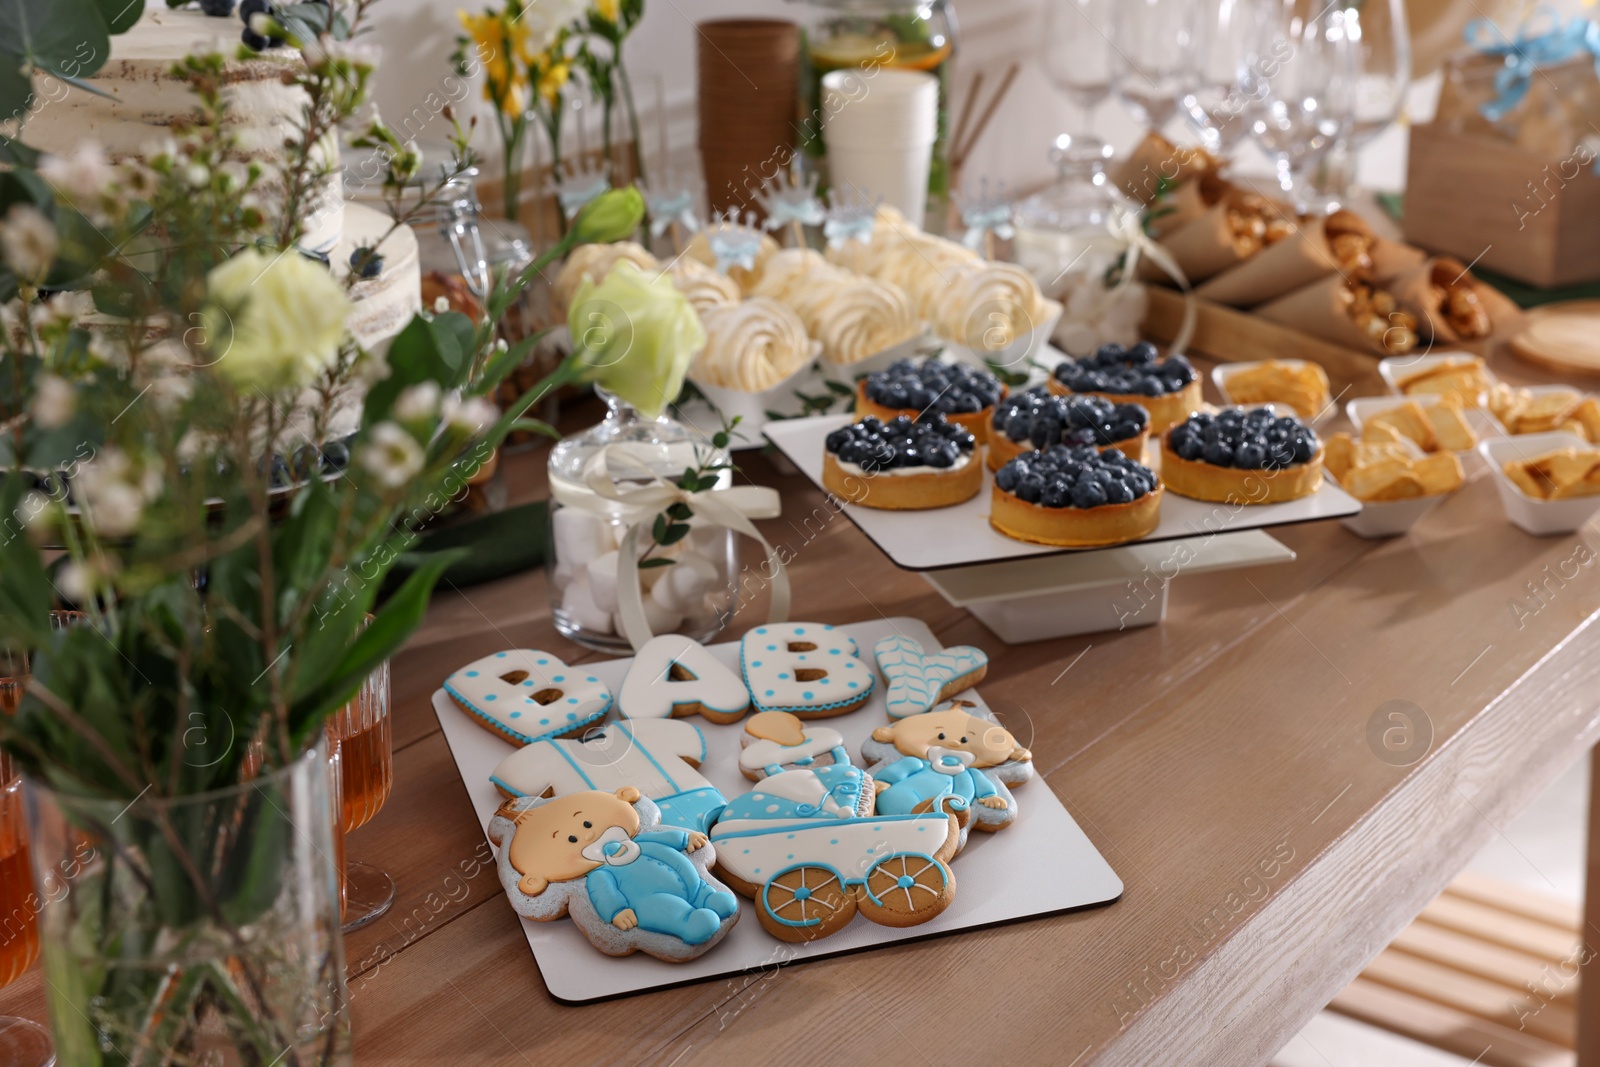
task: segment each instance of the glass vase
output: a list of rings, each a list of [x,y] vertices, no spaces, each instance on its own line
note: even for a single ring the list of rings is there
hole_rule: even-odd
[[[60,1063],[91,1067],[130,1065],[324,1067],[349,1064],[350,1038],[335,854],[334,810],[326,738],[293,763],[230,789],[178,798],[99,799],[59,793],[34,780],[27,783],[34,877],[41,898],[40,935],[51,1023]]]
[[[616,582],[618,551],[629,528],[637,524],[636,549],[650,558],[671,560],[668,565],[639,567],[641,600],[653,634],[681,633],[703,642],[720,632],[738,608],[738,534],[694,516],[688,520],[689,534],[671,546],[656,546],[650,534],[659,510],[602,499],[586,483],[583,472],[592,457],[606,448],[612,477],[623,491],[649,483],[645,471],[675,483],[687,469],[728,464],[729,456],[700,432],[665,415],[651,419],[602,389],[595,390],[610,407],[602,423],[558,442],[547,465],[551,489],[547,564],[553,621],[563,635],[587,648],[623,655],[632,654],[632,646],[622,633]],[[717,470],[717,489],[731,484],[731,470]]]

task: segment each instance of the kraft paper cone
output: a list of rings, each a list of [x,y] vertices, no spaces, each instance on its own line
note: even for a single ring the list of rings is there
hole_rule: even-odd
[[[1356,235],[1371,240],[1370,228],[1358,217],[1347,210],[1328,216],[1301,220],[1290,235],[1261,250],[1239,265],[1214,277],[1196,290],[1196,296],[1235,307],[1251,307],[1299,289],[1331,273],[1353,275],[1353,269],[1339,260],[1330,233]]]
[[[1215,171],[1217,164],[1215,159],[1202,149],[1177,146],[1154,131],[1148,133],[1127,158],[1114,166],[1111,176],[1114,185],[1135,201],[1147,205],[1154,203],[1162,178],[1168,186],[1189,184],[1197,176]]]
[[[1389,238],[1377,237],[1370,251],[1373,264],[1373,278],[1381,284],[1386,283],[1400,274],[1418,267],[1427,261],[1428,255],[1420,249]]]
[[[1432,281],[1436,267],[1448,281],[1465,273],[1465,266],[1453,257],[1433,257],[1395,276],[1385,287],[1391,291],[1401,306],[1416,317],[1422,335],[1447,344],[1469,342],[1484,339],[1463,336],[1454,328],[1444,312]],[[1521,311],[1510,299],[1492,287],[1468,275],[1480,302],[1488,317],[1490,326],[1489,337],[1505,335],[1519,324]]]
[[[1336,273],[1325,277],[1262,306],[1253,313],[1263,318],[1337,344],[1384,356],[1392,355],[1380,343],[1369,338],[1347,313],[1341,294],[1346,285],[1344,278]]]
[[[1161,238],[1159,242],[1173,257],[1192,285],[1205,280],[1240,263],[1247,255],[1240,252],[1228,223],[1226,203],[1217,203],[1200,215],[1183,224]],[[1149,281],[1165,275],[1146,260],[1143,270]]]

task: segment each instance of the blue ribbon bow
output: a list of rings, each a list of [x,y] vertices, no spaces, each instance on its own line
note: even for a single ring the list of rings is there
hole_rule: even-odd
[[[699,231],[699,223],[694,211],[693,197],[688,190],[675,193],[648,197],[651,217],[650,230],[652,237],[659,237],[675,222],[692,234]]]
[[[1497,122],[1515,109],[1526,96],[1534,73],[1542,68],[1559,64],[1585,52],[1595,56],[1596,75],[1600,77],[1600,24],[1576,17],[1563,25],[1559,12],[1541,4],[1510,40],[1490,19],[1480,18],[1468,23],[1463,32],[1467,44],[1481,54],[1502,57],[1504,65],[1495,78],[1496,98],[1482,105],[1479,110],[1490,122]]]

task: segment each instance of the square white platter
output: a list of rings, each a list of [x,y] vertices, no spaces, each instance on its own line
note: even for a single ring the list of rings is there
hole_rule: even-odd
[[[934,511],[896,511],[868,508],[841,502],[843,513],[897,565],[907,570],[924,571],[1099,549],[1073,549],[1025,543],[1000,534],[988,523],[993,475],[985,467],[983,489],[967,502]],[[1192,500],[1169,492],[1163,495],[1159,526],[1134,545],[1345,517],[1360,512],[1361,504],[1328,479],[1317,492],[1298,500],[1267,505],[1233,505]],[[852,421],[851,414],[771,422],[763,429],[767,437],[807,477],[821,489],[825,436]]]
[[[520,923],[550,994],[562,1003],[581,1004],[895,944],[1110,903],[1121,897],[1123,884],[1042,778],[1014,788],[1020,812],[1013,825],[997,833],[974,832],[951,866],[958,886],[954,901],[942,914],[922,925],[902,929],[876,925],[859,916],[841,932],[815,943],[794,945],[775,940],[762,929],[748,900],[740,896],[741,917],[723,942],[696,960],[671,964],[640,954],[614,959],[594,949],[568,919],[539,923],[507,915],[507,922]],[[515,747],[475,723],[440,689],[433,696],[435,710],[484,832],[503,798],[489,782],[490,773]],[[754,787],[736,768],[743,722],[720,726],[693,716],[707,743],[707,757],[699,771],[730,800]],[[854,639],[869,664],[874,642],[895,632],[915,638],[931,653],[942,648],[923,621],[901,617],[838,627]],[[853,761],[860,764],[860,747],[875,727],[888,723],[880,683],[867,705],[847,715],[819,721],[840,731]],[[618,692],[631,659],[584,663],[583,668]],[[719,659],[738,671],[737,641],[710,646]],[[1007,722],[1021,743],[1032,747],[1031,723]],[[982,697],[970,689],[961,695],[986,710]]]

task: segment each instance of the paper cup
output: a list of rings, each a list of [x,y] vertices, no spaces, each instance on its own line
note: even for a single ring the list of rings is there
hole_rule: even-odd
[[[887,149],[836,144],[825,132],[831,184],[838,188],[855,190],[868,200],[881,199],[884,204],[896,208],[912,226],[920,229],[924,221],[933,142]]]

